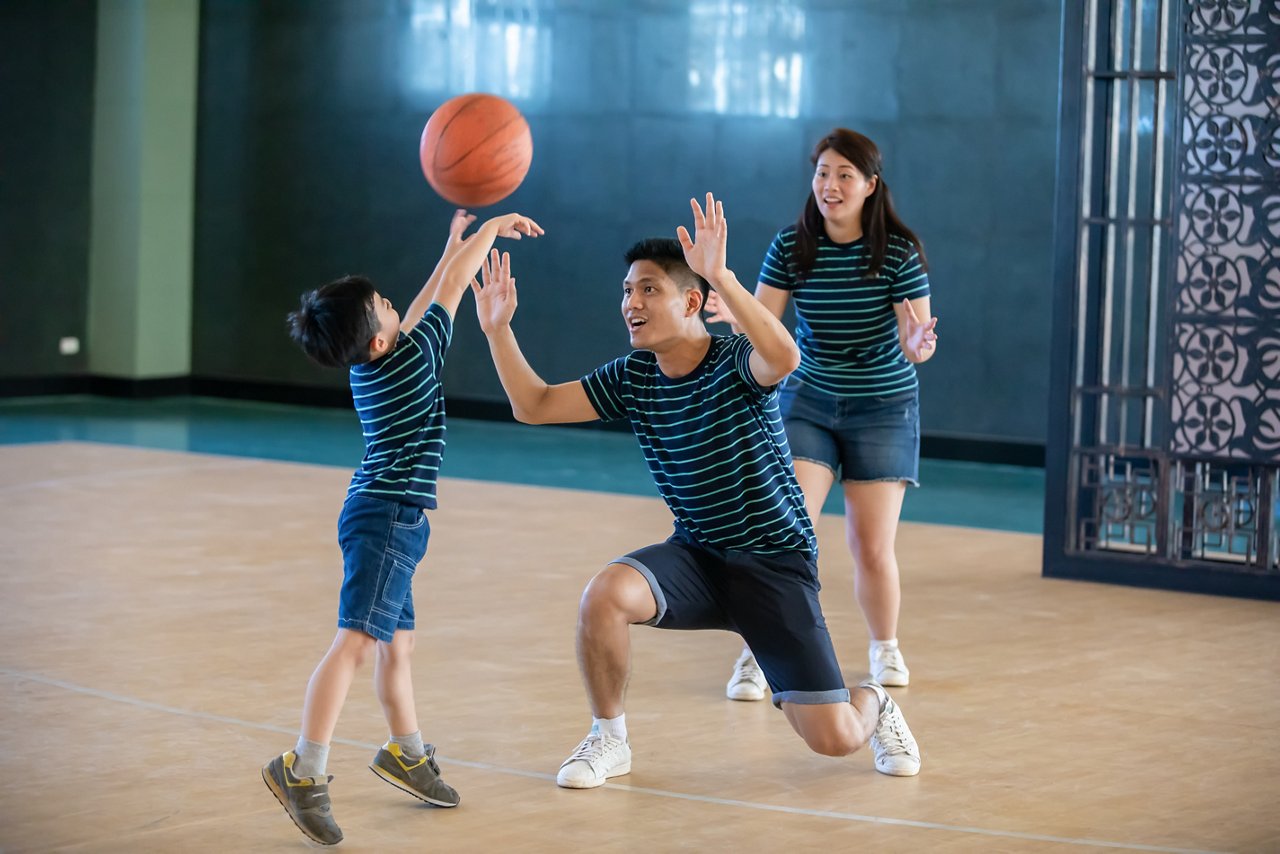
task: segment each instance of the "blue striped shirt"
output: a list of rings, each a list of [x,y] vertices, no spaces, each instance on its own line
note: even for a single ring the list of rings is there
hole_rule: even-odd
[[[354,474],[347,495],[360,494],[431,509],[436,508],[436,483],[445,445],[445,408],[440,379],[445,353],[451,339],[452,321],[446,309],[433,302],[418,323],[407,333],[400,333],[395,349],[378,360],[350,367],[350,381],[355,407],[361,421],[366,451],[360,467]]]
[[[867,278],[869,253],[862,239],[846,244],[835,243],[824,233],[819,235],[816,260],[812,270],[800,279],[795,260],[796,227],[792,226],[780,231],[768,249],[758,278],[762,284],[792,292],[796,311],[796,340],[802,356],[796,375],[809,385],[828,394],[843,396],[887,395],[914,389],[919,385],[914,364],[907,360],[899,345],[895,304],[930,296],[929,281],[914,245],[902,237],[890,234],[882,268],[877,278]]]
[[[696,543],[715,548],[769,554],[798,551],[816,559],[817,545],[802,493],[796,480],[774,389],[758,385],[747,363],[753,348],[746,336],[712,336],[708,354],[694,371],[676,380],[663,375],[652,352],[638,350],[600,367],[580,380],[589,399],[602,421],[629,419],[656,485],[675,518],[675,531]]]

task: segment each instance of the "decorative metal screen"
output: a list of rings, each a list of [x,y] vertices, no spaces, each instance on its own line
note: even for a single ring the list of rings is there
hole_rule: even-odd
[[[1062,470],[1048,475],[1045,555],[1045,574],[1280,597],[1280,534],[1276,502],[1280,478],[1280,2],[1274,0],[1066,0],[1064,7],[1064,100],[1061,157],[1076,158],[1061,167],[1058,218],[1058,288],[1071,290],[1055,302],[1055,384],[1047,463]]]

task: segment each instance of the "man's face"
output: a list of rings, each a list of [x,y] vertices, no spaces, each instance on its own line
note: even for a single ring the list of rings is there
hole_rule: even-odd
[[[638,260],[632,264],[623,283],[621,311],[627,326],[633,349],[659,350],[669,340],[683,336],[683,326],[688,316],[688,291],[684,290],[654,261]]]

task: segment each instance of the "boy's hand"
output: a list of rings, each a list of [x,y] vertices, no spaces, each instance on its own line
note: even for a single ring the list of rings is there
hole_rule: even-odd
[[[511,324],[517,304],[515,281],[510,272],[510,253],[500,253],[494,248],[481,267],[483,287],[473,278],[470,284],[476,299],[477,314],[482,330],[487,336]]]
[[[490,221],[497,223],[497,236],[505,238],[519,240],[524,236],[535,237],[541,236],[544,232],[541,226],[531,219],[520,214],[513,213],[498,217]]]
[[[685,226],[677,227],[677,236],[683,249],[686,261],[693,270],[704,278],[714,287],[717,279],[726,269],[727,222],[724,216],[722,203],[714,200],[712,192],[706,193],[706,212],[701,208],[696,199],[691,199],[695,230],[692,240]]]
[[[462,235],[471,224],[476,220],[476,216],[463,209],[457,209],[452,218],[449,228],[449,236],[442,255],[443,259],[450,259],[465,242]]]

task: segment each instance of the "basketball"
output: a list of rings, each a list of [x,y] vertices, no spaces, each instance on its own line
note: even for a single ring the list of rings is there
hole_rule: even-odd
[[[425,126],[420,140],[420,160],[424,175],[431,186],[441,197],[461,207],[479,207],[493,204],[507,197],[519,187],[530,167],[533,148],[529,125],[516,107],[500,96],[472,92],[452,98],[436,109]]]

